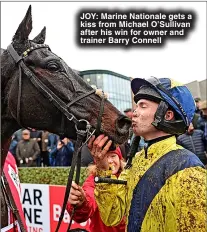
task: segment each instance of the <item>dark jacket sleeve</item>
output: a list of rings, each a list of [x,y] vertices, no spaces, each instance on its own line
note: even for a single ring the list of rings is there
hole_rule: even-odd
[[[57,136],[53,134],[49,134],[48,139],[48,145],[47,149],[51,151],[50,152],[54,149],[55,146],[56,148],[58,141]]]
[[[34,141],[34,146],[33,144],[34,152],[33,157],[32,155],[33,160],[36,160],[37,158],[40,153],[40,148],[37,142],[38,141]]]
[[[97,206],[94,195],[95,184],[94,183],[94,175],[93,177],[92,175],[87,178],[82,187],[86,195],[86,199],[84,203],[79,207],[76,208],[74,216],[74,221],[78,222],[79,223],[87,221],[93,215],[97,208]],[[71,215],[73,207],[68,202],[67,206],[67,210],[70,215]]]
[[[56,147],[52,149],[50,153],[50,156],[55,157],[56,157],[56,155],[58,151],[57,147]]]
[[[72,142],[69,142],[66,146],[67,149],[69,153],[73,153],[74,151],[74,147]]]
[[[21,161],[20,160],[22,159],[20,155],[20,142],[18,142],[16,150],[16,156],[17,160]]]
[[[206,128],[206,131],[204,131],[202,135],[203,142],[205,147],[205,151],[207,152],[207,128]],[[207,126],[206,126],[207,127]]]
[[[182,139],[182,135],[181,135],[177,137],[176,143],[179,145],[183,146]]]

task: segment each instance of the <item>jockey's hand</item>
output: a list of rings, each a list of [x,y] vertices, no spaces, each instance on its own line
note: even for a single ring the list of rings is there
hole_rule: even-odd
[[[95,136],[92,136],[88,143],[88,147],[91,153],[98,168],[102,169],[106,169],[107,170],[109,168],[107,158],[107,154],[112,143],[112,142],[110,139],[108,142],[108,136],[104,136],[103,134],[101,135],[99,135],[95,140]]]
[[[25,158],[25,162],[28,163],[29,159],[27,158]]]
[[[68,200],[68,202],[72,205],[74,205],[81,206],[86,199],[84,190],[73,181],[72,184],[71,191],[70,189],[70,194]]]

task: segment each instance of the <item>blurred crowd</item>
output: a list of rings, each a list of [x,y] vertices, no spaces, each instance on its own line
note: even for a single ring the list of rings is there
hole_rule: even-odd
[[[65,166],[69,166],[71,165],[74,148],[74,143],[67,138],[60,139],[58,135],[51,133],[47,131],[41,131],[33,129],[26,129],[22,128],[13,134],[12,139],[9,150],[14,156],[19,167],[32,167]]]

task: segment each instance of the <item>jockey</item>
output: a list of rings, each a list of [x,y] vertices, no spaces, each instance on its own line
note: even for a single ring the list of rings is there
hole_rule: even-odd
[[[6,217],[8,221],[6,222],[7,226],[1,228],[1,232],[26,232],[27,230],[26,224],[22,207],[21,199],[20,184],[19,178],[18,175],[18,168],[17,168],[15,159],[12,154],[8,152],[5,162],[1,179],[2,183],[1,187],[6,205],[8,211]]]
[[[113,226],[117,225],[125,214],[127,215],[127,231],[158,232],[197,231],[206,231],[206,171],[203,165],[196,155],[176,144],[176,135],[184,133],[192,120],[195,110],[194,100],[190,92],[187,87],[167,78],[158,79],[153,77],[147,80],[137,78],[132,80],[131,85],[136,105],[136,109],[133,114],[132,121],[133,130],[136,136],[141,136],[145,139],[145,144],[144,148],[133,156],[133,153],[128,160],[127,168],[120,174],[119,179],[127,181],[127,185],[98,183],[95,188],[95,195],[101,217],[104,222],[107,226]],[[107,164],[99,157],[104,157],[112,141],[107,142],[108,137],[102,135],[90,139],[88,146],[96,162],[100,162],[99,167],[107,168]],[[101,169],[97,170],[99,176],[104,176],[105,171]]]

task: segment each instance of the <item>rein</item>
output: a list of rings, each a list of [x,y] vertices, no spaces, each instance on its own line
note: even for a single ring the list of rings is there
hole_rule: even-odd
[[[2,172],[1,185],[2,191],[6,204],[10,209],[13,214],[15,219],[19,222],[19,226],[20,226],[22,232],[27,232],[27,229],[25,228],[20,216],[19,211],[17,207],[10,188],[8,182],[4,173],[5,172]],[[16,231],[16,227],[15,222],[13,222],[14,226],[14,230]]]
[[[28,68],[24,62],[24,58],[25,58],[33,51],[37,49],[46,48],[50,50],[49,46],[41,44],[38,44],[28,49],[20,56],[18,54],[15,50],[12,44],[10,44],[7,49],[9,53],[12,57],[18,66],[19,70],[19,82],[18,89],[19,87],[18,96],[17,111],[17,115],[16,119],[19,125],[22,126],[20,116],[21,101],[22,87],[22,70],[25,75],[29,78],[33,85],[57,108],[62,112],[62,114],[66,116],[67,120],[72,121],[75,125],[77,136],[77,140],[75,146],[71,167],[69,173],[67,184],[65,192],[64,200],[61,213],[57,227],[55,231],[58,232],[63,218],[71,188],[72,182],[74,175],[75,169],[76,167],[76,172],[75,183],[79,184],[80,175],[81,157],[81,149],[87,142],[92,136],[95,132],[100,133],[101,127],[102,116],[104,111],[104,92],[101,97],[102,98],[100,108],[99,115],[97,121],[97,125],[94,129],[87,120],[83,119],[77,119],[73,114],[69,112],[69,107],[78,101],[92,94],[96,93],[96,90],[92,90],[76,98],[66,105],[65,103],[41,81],[35,76],[33,72]],[[62,130],[64,126],[64,117],[62,117],[61,128]],[[70,222],[68,230],[69,231],[71,223]],[[82,129],[84,123],[85,129]],[[20,223],[22,224],[21,219],[19,219]],[[74,205],[74,212],[76,207]],[[72,222],[72,216],[71,219]]]

